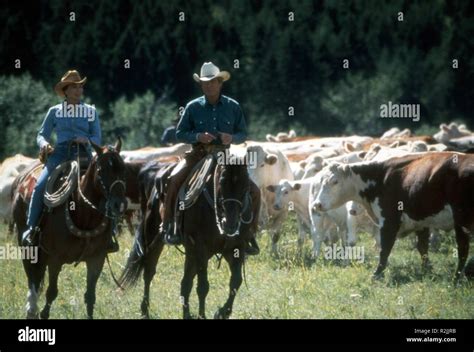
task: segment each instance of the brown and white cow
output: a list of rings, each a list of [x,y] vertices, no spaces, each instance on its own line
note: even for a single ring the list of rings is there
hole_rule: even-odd
[[[381,240],[381,250],[379,264],[374,274],[375,278],[381,278],[397,235],[412,231],[417,231],[418,239],[418,248],[423,260],[423,264],[428,264],[427,259],[429,232],[428,227],[432,226],[439,229],[449,229],[454,227],[458,249],[458,265],[454,278],[458,280],[463,270],[469,252],[469,234],[474,228],[474,155],[445,152],[420,154],[418,155],[409,155],[378,162],[360,163],[350,165],[338,164],[331,165],[321,171],[322,185],[313,205],[317,210],[324,211],[335,208],[350,200],[356,201],[362,204],[380,228]]]

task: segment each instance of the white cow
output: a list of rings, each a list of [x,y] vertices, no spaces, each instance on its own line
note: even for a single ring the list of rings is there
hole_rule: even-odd
[[[361,150],[364,144],[370,143],[373,139],[371,137],[361,136],[349,136],[347,137],[332,137],[316,138],[299,141],[283,143],[250,141],[246,142],[247,146],[253,146],[258,145],[265,149],[282,151],[281,152],[286,155],[309,155],[313,153],[322,151],[326,148],[335,148],[345,153],[345,143],[349,143],[353,145],[356,150]]]
[[[290,160],[290,167],[292,171],[294,180],[298,180],[302,179],[305,172],[303,165],[306,165],[304,161],[298,162],[291,162]]]
[[[393,127],[385,132],[380,138],[381,139],[403,138],[409,137],[411,136],[411,132],[408,128],[401,131],[400,130],[399,128],[395,127]]]
[[[275,136],[268,134],[266,136],[266,140],[270,142],[287,142],[295,138],[296,137],[296,133],[294,130],[290,130],[288,133],[284,132],[280,132]]]
[[[440,131],[433,136],[438,142],[446,144],[452,139],[468,136],[472,136],[474,134],[463,124],[459,125],[452,121],[449,125],[442,123],[440,126]]]
[[[374,237],[377,250],[380,250],[380,229],[378,225],[369,217],[365,208],[359,203],[354,201],[349,201],[347,206],[348,212],[347,222],[348,232],[348,242],[352,244],[357,243],[358,239],[358,234],[363,232],[371,234]]]
[[[275,197],[274,193],[270,192],[266,189],[267,186],[277,184],[282,179],[286,179],[293,180],[293,174],[288,160],[279,150],[271,150],[258,145],[254,145],[247,148],[247,152],[249,160],[256,160],[255,165],[250,165],[248,170],[250,178],[261,189],[261,198],[260,225],[271,233],[272,245],[271,250],[273,255],[277,255],[277,245],[280,235],[280,231],[284,220],[286,219],[288,210],[285,208],[278,210],[272,206]]]
[[[128,151],[122,151],[120,154],[125,162],[138,161],[149,161],[154,160],[159,158],[175,156],[182,157],[187,150],[188,152],[191,148],[191,145],[187,144],[177,144],[172,146],[159,148],[147,147],[136,150]]]
[[[315,259],[319,254],[321,245],[323,241],[331,243],[335,243],[340,239],[343,244],[354,245],[355,241],[355,235],[358,231],[364,230],[366,228],[360,228],[363,218],[361,215],[358,219],[353,219],[350,225],[355,228],[350,228],[348,223],[349,215],[349,209],[354,206],[350,202],[340,208],[329,211],[325,213],[318,212],[313,209],[309,210],[309,204],[311,204],[311,188],[318,189],[315,183],[319,182],[317,177],[295,181],[282,179],[278,185],[269,185],[266,190],[275,194],[273,206],[276,210],[281,210],[285,208],[295,210],[301,221],[299,227],[298,249],[300,254],[307,229],[310,229],[313,241],[313,247],[312,254]],[[348,237],[349,232],[354,238]]]
[[[12,197],[11,199],[12,186],[15,179],[20,173],[22,171],[32,163],[35,159],[30,158],[25,156],[21,154],[16,154],[15,156],[7,158],[3,162],[0,167],[0,216],[6,223],[11,223],[12,219]]]
[[[339,162],[348,164],[358,162],[363,160],[367,153],[363,151],[355,151],[345,154],[344,154],[330,158],[325,159],[319,158],[315,158],[312,164],[308,164],[305,169],[305,172],[303,176],[303,179],[314,176],[326,166],[333,162]]]

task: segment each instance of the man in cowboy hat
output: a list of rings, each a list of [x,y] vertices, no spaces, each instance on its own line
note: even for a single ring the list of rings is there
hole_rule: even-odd
[[[26,246],[34,244],[34,236],[43,208],[43,198],[48,178],[52,171],[60,164],[68,160],[74,160],[81,151],[85,152],[90,162],[92,158],[92,151],[88,139],[101,146],[101,131],[98,114],[94,106],[85,104],[81,100],[84,85],[87,79],[81,77],[77,70],[68,70],[54,88],[55,92],[61,97],[66,98],[63,102],[50,108],[45,117],[37,135],[37,143],[40,149],[40,158],[44,161],[45,165],[36,183],[29,206],[27,223],[28,229],[23,233],[22,244]],[[56,132],[57,142],[54,149],[51,145],[51,136],[54,130]],[[118,250],[118,245],[112,242],[108,251],[112,252]]]
[[[180,187],[194,166],[209,152],[229,148],[231,143],[239,144],[244,142],[247,136],[245,120],[239,103],[221,93],[223,82],[229,80],[230,74],[226,71],[222,71],[211,62],[205,62],[201,68],[200,75],[195,73],[193,77],[200,85],[204,95],[188,103],[178,124],[176,132],[177,141],[192,144],[192,150],[186,154],[184,159],[172,172],[165,199],[162,227],[165,242],[172,245],[181,244],[181,233],[176,233],[173,223],[176,199]],[[251,181],[251,195],[254,201],[259,201],[260,192],[257,186]],[[248,254],[259,254],[258,244],[253,239],[247,250]]]

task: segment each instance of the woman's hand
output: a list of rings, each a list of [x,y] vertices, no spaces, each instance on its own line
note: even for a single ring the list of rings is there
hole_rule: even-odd
[[[44,165],[46,162],[49,154],[53,153],[54,149],[50,144],[47,144],[40,148],[39,159]]]
[[[54,150],[54,149],[49,143],[45,145],[41,148],[41,152],[45,154],[46,155],[51,154]]]

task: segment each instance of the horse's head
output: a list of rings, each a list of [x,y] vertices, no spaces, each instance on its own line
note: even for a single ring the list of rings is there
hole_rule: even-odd
[[[106,202],[105,208],[107,217],[118,217],[126,210],[127,204],[125,193],[126,189],[125,178],[126,169],[125,164],[119,153],[121,148],[121,140],[119,137],[115,145],[102,147],[95,144],[91,141],[92,146],[96,152],[96,156],[91,163],[91,167],[93,170],[93,182],[96,189],[105,198]]]
[[[250,196],[249,191],[250,183],[246,164],[240,164],[238,165],[225,165],[222,170],[219,182],[222,200],[222,205],[224,213],[223,228],[225,235],[232,237],[238,235],[242,218],[242,214],[247,211],[250,206]]]

